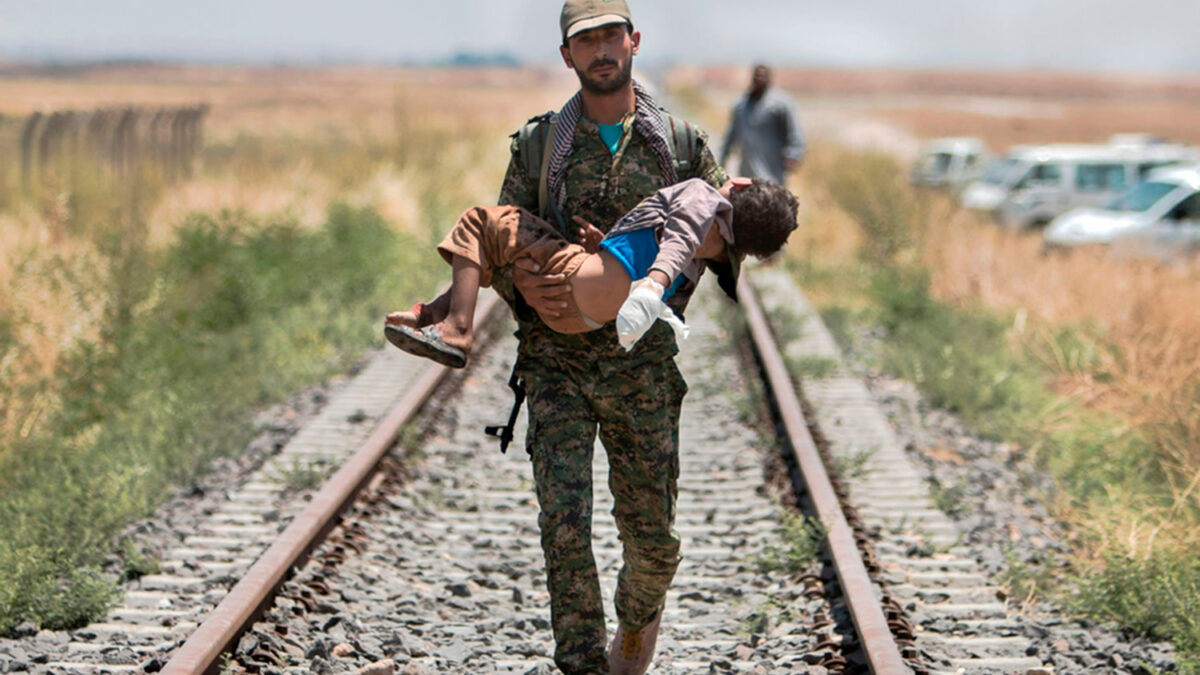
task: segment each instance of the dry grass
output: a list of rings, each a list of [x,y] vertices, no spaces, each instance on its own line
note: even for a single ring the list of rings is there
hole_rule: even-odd
[[[1126,420],[1130,429],[1143,432],[1165,453],[1172,506],[1155,506],[1143,497],[1113,492],[1109,503],[1075,514],[1098,539],[1097,553],[1118,545],[1118,550],[1144,552],[1160,544],[1195,540],[1193,517],[1200,512],[1200,406],[1200,312],[1200,260],[1166,266],[1154,262],[1124,258],[1096,248],[1042,256],[1039,236],[1011,234],[964,215],[932,224],[922,258],[933,274],[932,292],[941,300],[971,306],[981,305],[1019,317],[1014,336],[1040,356],[1055,377],[1056,391],[1077,405]],[[1089,364],[1076,363],[1077,354],[1063,353],[1052,336],[1058,328],[1085,323],[1096,327],[1106,347],[1096,349]]]
[[[144,241],[153,249],[173,239],[175,228],[192,212],[240,211],[257,220],[286,217],[310,226],[321,223],[332,200],[373,207],[399,229],[413,233],[430,227],[429,217],[444,218],[471,205],[494,201],[507,159],[509,134],[532,115],[557,106],[572,90],[568,73],[503,70],[412,70],[373,68],[315,69],[138,66],[79,69],[48,74],[35,70],[0,73],[0,118],[18,118],[31,112],[130,105],[150,108],[207,102],[212,106],[204,128],[204,145],[191,178],[173,184],[149,186],[154,202],[140,209]],[[44,383],[52,379],[63,353],[76,342],[95,340],[96,319],[106,310],[103,287],[105,257],[98,248],[98,231],[120,229],[122,216],[106,213],[122,200],[105,194],[105,186],[62,178],[29,195],[15,192],[15,173],[8,173],[9,199],[0,201],[0,323],[13,347],[0,352],[0,376],[8,393],[0,404],[0,441],[29,431],[55,402]],[[0,160],[15,166],[17,124],[10,122],[0,142]],[[421,196],[431,179],[446,181],[439,213],[432,214]],[[432,167],[455,167],[451,177]]]
[[[827,145],[819,144],[808,149],[803,170],[790,176],[788,187],[796,194],[800,203],[800,227],[797,232],[801,236],[802,248],[789,244],[788,250],[790,255],[821,255],[826,264],[844,264],[853,260],[857,255],[863,243],[864,236],[854,220],[839,207],[830,196],[823,181],[813,181],[808,178],[815,175],[828,175],[838,157],[838,150]]]
[[[1177,395],[1188,382],[1195,383],[1200,370],[1200,315],[1194,311],[1200,301],[1200,266],[1196,260],[1170,266],[1119,257],[1099,248],[1043,255],[1038,235],[1015,235],[975,221],[966,215],[935,225],[924,259],[935,271],[934,292],[942,299],[958,302],[978,302],[997,309],[1024,313],[1041,322],[1058,325],[1087,321],[1098,322],[1108,338],[1121,346],[1121,360],[1111,359],[1106,369],[1117,377],[1111,383],[1071,383],[1066,389],[1080,392],[1088,401],[1111,402],[1123,391],[1132,399]],[[1124,412],[1143,408],[1142,404],[1130,404]]]

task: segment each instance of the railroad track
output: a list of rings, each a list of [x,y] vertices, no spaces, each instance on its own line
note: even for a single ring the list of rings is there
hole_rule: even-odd
[[[299,458],[342,466],[327,485],[305,502],[282,502],[279,486],[259,479],[247,482],[167,556],[163,573],[144,578],[106,622],[53,638],[57,643],[30,660],[34,672],[261,672],[550,673],[552,645],[529,464],[519,442],[504,456],[480,429],[502,420],[511,401],[504,385],[515,349],[511,338],[499,338],[493,349],[478,349],[469,371],[451,378],[455,392],[420,423],[426,430],[420,448],[390,449],[447,373],[390,349],[363,371],[273,460],[285,467]],[[784,274],[760,268],[742,294],[749,328],[769,390],[775,430],[747,411],[762,407],[755,370],[735,355],[732,308],[710,293],[699,294],[689,319],[694,332],[678,359],[691,388],[681,424],[681,475],[677,525],[684,542],[684,560],[668,601],[655,673],[745,672],[1038,673],[1042,662],[1024,655],[1029,645],[1008,631],[1008,609],[971,560],[955,555],[956,526],[933,508],[926,488],[861,383],[842,369],[797,387],[785,368],[788,358],[816,356],[840,363],[836,347],[800,293]],[[766,572],[763,563],[785,551],[782,496],[769,489],[763,467],[778,466],[781,449],[785,465],[801,505],[827,532],[824,564]],[[606,597],[611,597],[621,550],[611,518],[603,451],[595,454],[595,549]],[[801,331],[777,350],[769,317],[788,317]],[[846,458],[857,458],[861,470],[830,484],[821,475]]]

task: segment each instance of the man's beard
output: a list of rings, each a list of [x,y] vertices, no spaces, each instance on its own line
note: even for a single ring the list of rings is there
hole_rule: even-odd
[[[619,73],[608,83],[595,80],[588,76],[587,71],[575,68],[582,89],[592,94],[603,95],[613,93],[622,89],[628,85],[631,80],[632,66],[632,57],[626,63],[624,67],[620,67],[617,61],[609,59],[589,65],[589,69],[601,64],[617,66]]]

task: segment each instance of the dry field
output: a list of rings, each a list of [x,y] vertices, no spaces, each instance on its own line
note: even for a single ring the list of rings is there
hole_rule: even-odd
[[[84,69],[72,74],[40,75],[37,71],[0,77],[0,116],[20,117],[34,112],[67,109],[87,110],[107,106],[180,106],[204,102],[212,106],[204,127],[206,145],[235,146],[241,141],[278,140],[298,145],[290,162],[256,168],[253,177],[231,171],[220,174],[206,173],[163,198],[154,221],[169,223],[192,209],[244,208],[257,213],[292,208],[304,214],[321,213],[330,198],[342,192],[304,153],[305,146],[329,142],[370,145],[405,141],[401,136],[437,128],[467,134],[482,130],[495,131],[496,163],[480,170],[503,171],[504,136],[529,116],[553,106],[570,91],[570,80],[540,72],[499,70],[304,69],[295,68],[249,69],[145,66]],[[378,206],[404,213],[404,187],[380,175]],[[495,193],[497,181],[485,187],[472,185],[468,188]]]
[[[495,200],[508,158],[508,134],[571,93],[570,75],[501,70],[98,67],[0,70],[0,636],[27,619],[45,627],[73,628],[103,615],[112,592],[112,552],[137,545],[117,540],[129,521],[147,515],[174,490],[198,479],[214,459],[240,451],[253,433],[253,412],[351,367],[369,347],[379,344],[378,323],[398,298],[406,304],[429,293],[448,272],[431,247],[465,207]],[[199,103],[208,106],[198,150],[191,131]],[[19,142],[33,113],[41,113],[36,144]],[[21,175],[23,157],[34,157],[32,175]]]
[[[163,246],[191,213],[242,212],[253,218],[289,218],[310,226],[320,223],[333,200],[374,208],[399,230],[418,231],[429,209],[430,181],[441,181],[438,206],[449,214],[495,198],[507,159],[508,134],[532,115],[556,105],[571,92],[570,74],[507,70],[416,70],[361,68],[328,69],[113,66],[69,70],[0,68],[0,167],[0,240],[0,327],[13,347],[0,354],[0,374],[8,393],[53,377],[63,352],[81,340],[90,340],[106,301],[94,289],[103,286],[105,258],[97,248],[107,231],[128,226],[121,221],[137,219],[137,238],[154,248]],[[190,178],[168,184],[152,172],[115,184],[102,181],[96,167],[76,165],[27,191],[19,181],[17,138],[24,117],[32,113],[131,106],[151,108],[209,104],[203,131],[203,145]],[[0,439],[27,433],[56,405],[51,395],[0,401]],[[141,202],[131,216],[129,201]]]
[[[414,230],[424,208],[420,185],[432,165],[453,154],[454,176],[444,176],[449,212],[494,198],[506,157],[506,135],[533,113],[557,106],[575,85],[568,71],[328,68],[113,67],[80,68],[74,72],[0,69],[0,116],[13,120],[37,110],[88,109],[111,105],[176,106],[205,102],[212,106],[204,128],[205,150],[191,179],[161,187],[149,208],[145,236],[152,243],[163,243],[191,211],[239,210],[258,216],[286,214],[304,223],[317,223],[335,198],[374,207],[397,228]],[[1095,77],[1041,73],[1004,74],[780,70],[776,81],[797,96],[802,120],[816,117],[810,131],[818,143],[854,121],[871,120],[898,142],[942,135],[979,134],[995,148],[1031,141],[1096,141],[1118,132],[1143,131],[1200,143],[1200,78]],[[1123,375],[1110,383],[1090,383],[1084,400],[1142,415],[1161,408],[1162,397],[1194,384],[1197,363],[1187,361],[1196,350],[1196,273],[1191,265],[1164,268],[1085,253],[1054,260],[1038,256],[1035,238],[1008,236],[957,217],[947,221],[924,255],[935,268],[935,289],[945,299],[1023,312],[1048,324],[1097,319],[1131,346]],[[86,284],[96,242],[71,227],[81,217],[67,185],[0,210],[0,311],[15,317],[21,364],[11,349],[0,369],[9,378],[51,376],[62,348],[86,334],[90,312],[85,294],[58,276],[31,273],[56,265],[75,270],[73,276]],[[665,79],[678,101],[711,132],[717,148],[730,103],[745,85],[745,68],[673,69]],[[853,230],[822,195],[806,188],[809,176],[801,171],[798,190],[807,202],[809,249],[846,253],[857,244]],[[30,408],[9,405],[2,425],[10,433],[29,421]],[[1063,387],[1078,391],[1084,384],[1070,380]],[[12,149],[0,147],[0,156],[12,157]],[[1148,394],[1121,397],[1118,390]]]
[[[1043,256],[1039,233],[1012,234],[936,200],[920,239],[919,259],[932,273],[932,292],[938,299],[963,307],[983,307],[1015,317],[1012,340],[1039,357],[1053,377],[1054,388],[1068,401],[1061,414],[1084,408],[1125,422],[1116,433],[1136,432],[1159,454],[1166,496],[1113,485],[1104,500],[1064,506],[1064,511],[1092,541],[1084,554],[1123,552],[1143,556],[1160,547],[1199,545],[1194,525],[1200,510],[1200,311],[1200,260],[1179,260],[1167,265],[1129,258],[1101,249],[1076,250],[1066,254]],[[1029,142],[1102,142],[1116,132],[1148,132],[1187,143],[1200,144],[1200,78],[1129,78],[1050,75],[780,72],[778,80],[795,94],[803,118],[807,102],[816,110],[816,152],[793,184],[811,206],[806,226],[809,254],[845,260],[861,237],[823,191],[821,173],[830,169],[828,140],[845,141],[836,125],[867,130],[864,120],[880,123],[893,139],[962,135],[982,136],[994,150]],[[1058,330],[1085,325],[1100,338],[1085,354],[1064,352],[1054,340]],[[726,72],[702,76],[713,81],[738,81]],[[879,143],[876,148],[889,151],[895,144]]]
[[[146,242],[163,243],[190,212],[235,210],[261,217],[286,215],[305,223],[318,223],[332,200],[372,206],[397,228],[414,232],[430,207],[428,179],[438,173],[440,207],[450,213],[494,198],[506,158],[507,134],[534,113],[556,106],[574,89],[568,71],[347,68],[331,69],[114,66],[50,72],[0,68],[0,115],[11,121],[37,110],[88,109],[111,105],[172,106],[209,103],[203,150],[190,179],[155,187],[143,226]],[[1022,313],[1046,325],[1096,320],[1124,347],[1113,379],[1098,383],[1063,374],[1062,387],[1090,405],[1118,410],[1137,419],[1177,413],[1176,397],[1197,384],[1199,274],[1193,262],[1165,268],[1083,252],[1058,259],[1039,256],[1036,238],[1007,235],[958,215],[935,224],[923,255],[934,271],[935,291],[944,299]],[[801,118],[819,118],[810,128],[818,145],[852,122],[872,121],[896,142],[950,134],[979,134],[997,149],[1017,142],[1101,140],[1116,132],[1144,131],[1200,143],[1200,78],[1095,77],[1041,73],[1002,74],[809,71],[780,70],[776,80],[798,98]],[[86,292],[97,258],[95,238],[77,224],[87,207],[69,185],[52,186],[33,197],[12,197],[0,211],[0,310],[19,349],[7,351],[0,368],[7,381],[51,377],[62,349],[88,334],[89,319],[100,310]],[[717,148],[730,103],[745,85],[745,68],[676,68],[665,78],[677,101],[712,133]],[[846,219],[808,182],[820,164],[813,162],[797,178],[797,190],[805,201],[807,250],[847,256],[859,241]],[[39,403],[8,401],[0,425],[6,433],[19,432],[37,418]],[[0,157],[13,157],[13,149],[0,147]]]
[[[44,71],[0,66],[0,457],[63,408],[64,356],[106,339],[95,326],[117,326],[140,307],[121,305],[124,288],[112,280],[138,284],[135,264],[170,246],[189,214],[235,212],[244,220],[269,224],[274,219],[319,229],[334,201],[375,210],[395,229],[431,241],[464,207],[494,201],[507,159],[508,135],[530,116],[559,105],[576,87],[570,71],[245,68],[116,66]],[[1013,235],[957,211],[944,199],[923,206],[914,259],[929,268],[936,299],[967,308],[988,308],[1014,317],[1011,343],[1043,360],[1058,392],[1077,408],[1109,413],[1146,438],[1158,453],[1168,499],[1128,485],[1115,485],[1106,499],[1062,508],[1089,537],[1084,556],[1114,551],[1137,554],[1200,543],[1200,323],[1200,261],[1164,266],[1088,251],[1043,257],[1037,235]],[[1147,132],[1200,144],[1200,78],[1097,77],[1043,73],[860,72],[782,70],[776,80],[793,94],[814,150],[791,186],[801,196],[804,220],[791,250],[808,261],[857,271],[854,261],[866,241],[856,222],[832,199],[827,182],[849,145],[906,157],[924,137],[967,134],[981,136],[996,150],[1026,142],[1101,141],[1118,132]],[[173,181],[145,172],[114,181],[83,161],[27,191],[16,176],[16,134],[23,117],[37,111],[125,106],[185,106],[199,103],[211,105],[204,127],[204,144],[189,178]],[[676,68],[664,78],[678,106],[711,133],[715,152],[732,102],[746,86],[747,68]],[[1058,331],[1083,324],[1098,341],[1085,360],[1058,349]],[[70,451],[94,442],[93,428],[56,440]],[[897,175],[903,200],[918,203]],[[142,287],[146,304],[163,300]]]

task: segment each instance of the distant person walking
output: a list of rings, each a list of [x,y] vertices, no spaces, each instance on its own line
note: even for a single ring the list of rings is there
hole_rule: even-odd
[[[788,174],[799,166],[805,151],[804,139],[796,119],[792,102],[787,95],[771,86],[771,71],[766,65],[758,64],[753,67],[750,89],[735,105],[720,154],[720,162],[724,167],[734,147],[739,148],[740,164],[736,175],[764,178],[783,184]]]

